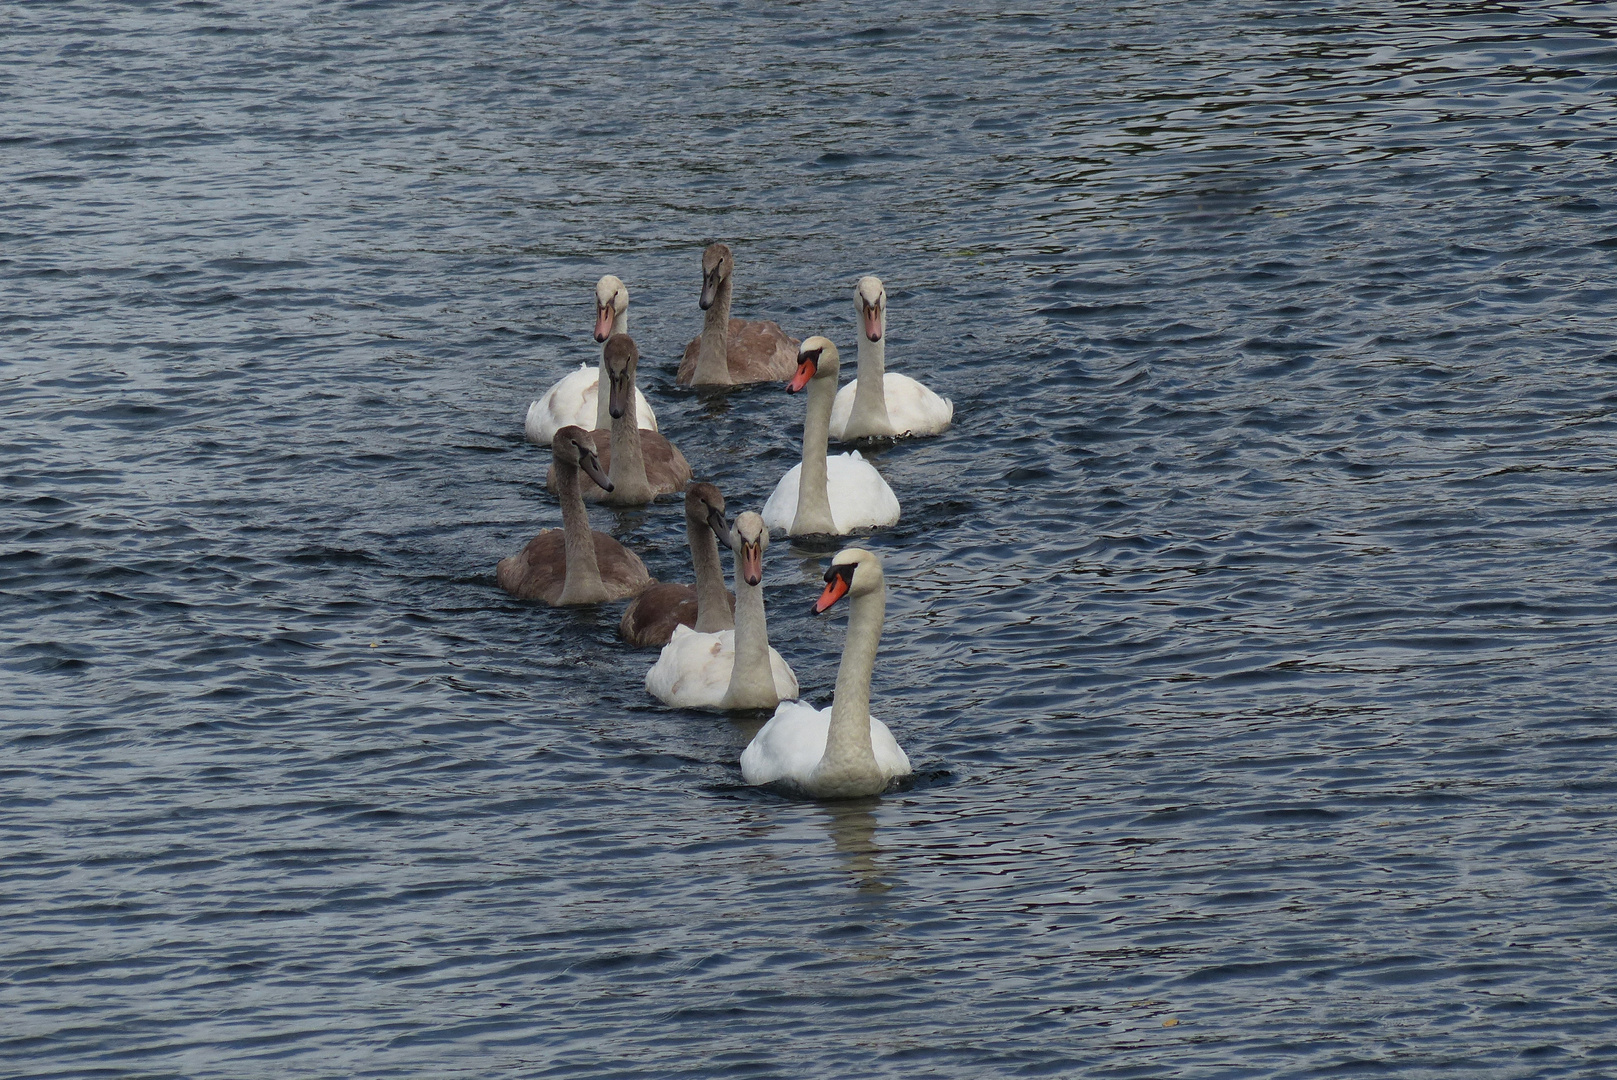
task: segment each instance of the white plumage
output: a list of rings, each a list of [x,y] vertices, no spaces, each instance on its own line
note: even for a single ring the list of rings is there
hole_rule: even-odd
[[[528,408],[524,428],[527,440],[543,447],[550,445],[556,431],[565,426],[575,425],[587,431],[596,429],[598,416],[599,366],[584,364],[551,386],[541,398],[532,402]],[[641,391],[636,388],[636,401],[638,428],[657,432],[658,426],[654,412]]]
[[[734,629],[711,633],[700,633],[680,624],[662,650],[657,661],[647,672],[645,686],[648,692],[671,707],[720,709],[730,683],[735,658]],[[769,650],[771,671],[778,696],[784,701],[796,697],[799,689],[796,675],[772,646]]]
[[[885,373],[882,382],[887,413],[896,437],[934,435],[946,430],[952,422],[953,410],[952,401],[943,398],[913,378],[901,374]],[[846,432],[858,385],[857,378],[839,390],[834,400],[830,422],[830,438],[837,441],[847,441]]]
[[[783,781],[810,790],[825,753],[833,707],[816,709],[806,701],[783,701],[773,715],[742,753],[740,763],[743,780],[750,785],[760,785]],[[884,723],[872,716],[870,720],[870,737],[877,767],[886,781],[910,774],[910,760]]]
[[[896,523],[900,516],[900,506],[895,494],[877,470],[856,451],[827,456],[827,494],[837,534]],[[800,463],[791,468],[778,483],[761,511],[765,524],[771,529],[789,533],[797,511],[800,476],[802,467]]]

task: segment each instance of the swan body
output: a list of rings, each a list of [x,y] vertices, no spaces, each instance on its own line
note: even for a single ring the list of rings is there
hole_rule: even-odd
[[[871,438],[892,438],[938,434],[950,426],[953,414],[953,404],[911,377],[885,372],[885,324],[887,301],[884,284],[871,274],[859,281],[854,294],[859,328],[858,377],[836,394],[829,425],[829,438],[843,442]]]
[[[701,483],[689,486],[685,498],[686,532],[695,572],[696,584],[658,583],[639,595],[626,609],[619,623],[619,634],[627,643],[642,648],[667,645],[677,627],[683,626],[707,634],[734,628],[735,597],[726,590],[718,548],[718,537],[723,534],[728,544],[730,531],[724,520],[725,501],[713,484]]]
[[[803,701],[783,701],[742,753],[739,761],[743,778],[749,785],[780,784],[813,798],[847,798],[881,794],[893,780],[911,773],[909,760],[886,726],[869,712],[870,683],[884,618],[885,589],[880,559],[869,551],[851,547],[837,553],[826,576],[826,586],[814,609],[823,613],[844,595],[852,596],[852,608],[832,705],[820,710]]]
[[[738,516],[729,538],[736,555],[736,604],[733,629],[704,634],[683,626],[676,627],[656,662],[647,672],[645,683],[647,691],[669,706],[726,710],[771,708],[798,695],[798,682],[790,667],[769,644],[762,592],[762,553],[768,543],[768,531],[758,514],[749,512]]]
[[[609,427],[607,378],[604,367],[585,364],[556,382],[538,399],[530,403],[525,417],[524,432],[527,440],[541,446],[550,446],[557,429],[572,425],[587,430]],[[595,341],[604,343],[611,334],[627,332],[628,291],[618,277],[606,274],[597,284]],[[638,426],[653,431],[658,431],[656,416],[649,403],[637,388],[636,395]]]
[[[856,451],[827,457],[829,425],[839,366],[837,350],[827,338],[816,336],[801,343],[798,370],[788,388],[793,393],[807,386],[808,396],[802,446],[802,461],[786,473],[763,506],[765,524],[792,536],[815,535],[843,535],[852,531],[893,524],[900,518],[900,506],[895,494],[877,470]]]
[[[939,434],[952,424],[953,406],[951,400],[943,398],[915,379],[902,374],[886,372],[882,377],[884,403],[889,420],[888,430],[879,434],[874,430],[850,430],[850,421],[860,383],[858,378],[841,388],[834,400],[829,427],[830,439],[840,442],[850,442],[863,438],[924,436]]]
[[[636,419],[635,378],[639,356],[635,343],[626,333],[610,336],[603,350],[602,366],[609,378],[609,410],[612,425],[610,431],[596,429],[586,434],[612,483],[604,487],[591,479],[581,480],[581,496],[611,505],[645,505],[659,495],[681,492],[693,476],[689,465],[676,447],[660,434],[640,429]],[[549,491],[558,492],[557,475],[553,467],[546,484]]]
[[[833,527],[823,532],[839,535],[890,524],[899,519],[900,507],[895,494],[876,469],[866,461],[858,451],[826,456],[826,488]],[[791,468],[782,478],[763,506],[761,513],[769,528],[791,535],[798,502],[802,463]]]
[[[611,483],[595,459],[586,431],[573,425],[559,430],[552,443],[553,473],[558,477],[563,528],[544,530],[515,555],[499,561],[495,578],[500,587],[521,599],[539,599],[556,606],[600,603],[637,595],[654,584],[640,558],[610,536],[591,530],[578,482],[579,469],[596,474],[608,487]]]
[[[729,318],[733,288],[733,255],[725,243],[710,244],[703,252],[703,286],[699,305],[705,312],[703,332],[687,345],[675,378],[678,385],[721,386],[784,380],[790,376],[796,367],[798,342],[787,335],[774,321],[747,321]]]

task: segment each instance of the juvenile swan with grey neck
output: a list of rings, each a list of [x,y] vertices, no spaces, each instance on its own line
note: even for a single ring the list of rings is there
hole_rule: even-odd
[[[706,482],[690,485],[685,496],[686,535],[695,570],[695,585],[660,582],[638,596],[625,611],[619,623],[619,636],[638,648],[666,646],[676,627],[683,625],[703,634],[734,628],[735,596],[726,590],[718,546],[719,537],[730,543],[730,530],[724,519],[725,502],[717,487]]]
[[[895,523],[901,514],[898,500],[879,472],[856,451],[827,457],[828,427],[839,367],[837,348],[826,337],[814,336],[800,344],[798,369],[787,389],[794,393],[808,386],[808,397],[802,441],[802,460],[783,476],[761,511],[767,525],[791,536],[836,535]]]
[[[681,492],[692,476],[692,470],[679,450],[660,434],[640,429],[636,419],[635,380],[639,356],[634,340],[624,333],[609,338],[603,351],[602,366],[609,380],[609,411],[612,418],[611,431],[597,430],[587,433],[613,484],[605,488],[588,479],[581,484],[582,496],[611,505],[644,505],[659,495]],[[547,481],[547,490],[557,492],[554,469]]]
[[[795,366],[798,343],[772,321],[746,321],[729,318],[733,286],[733,256],[727,245],[714,242],[703,252],[703,284],[699,306],[706,312],[702,334],[687,345],[675,380],[681,385],[720,386],[776,381],[790,377]]]
[[[613,538],[590,529],[587,511],[579,490],[579,470],[593,476],[596,482],[610,489],[611,481],[600,468],[587,433],[575,425],[559,429],[552,443],[552,475],[556,478],[563,523],[562,530],[546,529],[528,543],[520,553],[499,561],[495,578],[500,587],[522,599],[539,599],[556,606],[600,603],[636,595],[654,584],[640,558]]]
[[[886,726],[869,712],[871,678],[884,621],[885,589],[881,559],[865,549],[847,548],[837,553],[825,577],[826,585],[813,610],[823,613],[845,595],[850,597],[852,608],[832,706],[817,710],[804,701],[782,702],[740,756],[742,777],[750,786],[776,783],[813,798],[834,799],[882,794],[893,780],[911,773],[909,760]]]
[[[645,682],[647,691],[669,706],[729,710],[772,708],[798,694],[798,679],[776,650],[770,647],[762,593],[763,557],[770,536],[758,513],[748,512],[738,515],[729,540],[735,553],[735,629],[704,634],[678,625],[654,666],[648,671]]]

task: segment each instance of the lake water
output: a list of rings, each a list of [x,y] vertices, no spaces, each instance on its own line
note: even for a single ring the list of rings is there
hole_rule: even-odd
[[[30,4],[7,9],[0,38],[0,474],[0,1075],[40,1077],[1608,1077],[1617,1072],[1617,510],[1617,193],[1617,6],[1211,2],[1036,6],[734,4]],[[736,249],[736,312],[854,345],[853,282],[874,271],[890,290],[888,363],[954,399],[954,429],[873,456],[904,504],[903,522],[868,540],[886,561],[891,598],[872,699],[918,768],[914,786],[876,801],[821,806],[743,787],[736,759],[757,723],[660,708],[640,686],[653,656],[617,642],[618,606],[564,611],[513,601],[493,585],[494,563],[560,518],[520,422],[531,397],[597,352],[589,337],[596,277],[625,279],[645,390],[669,435],[736,511],[757,507],[796,456],[803,402],[770,386],[712,397],[672,385],[679,350],[699,330],[700,245],[714,238]],[[828,555],[775,543],[766,559],[771,636],[817,704],[829,702],[847,616],[809,614]],[[666,580],[689,579],[681,513],[672,503],[593,515]]]

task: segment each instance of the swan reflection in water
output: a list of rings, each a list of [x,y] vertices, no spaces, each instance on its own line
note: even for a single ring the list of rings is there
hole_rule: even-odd
[[[880,856],[884,850],[875,840],[877,821],[874,811],[879,804],[879,797],[869,797],[861,799],[819,804],[818,808],[833,844],[854,885],[860,892],[883,893],[894,887],[886,878]]]

